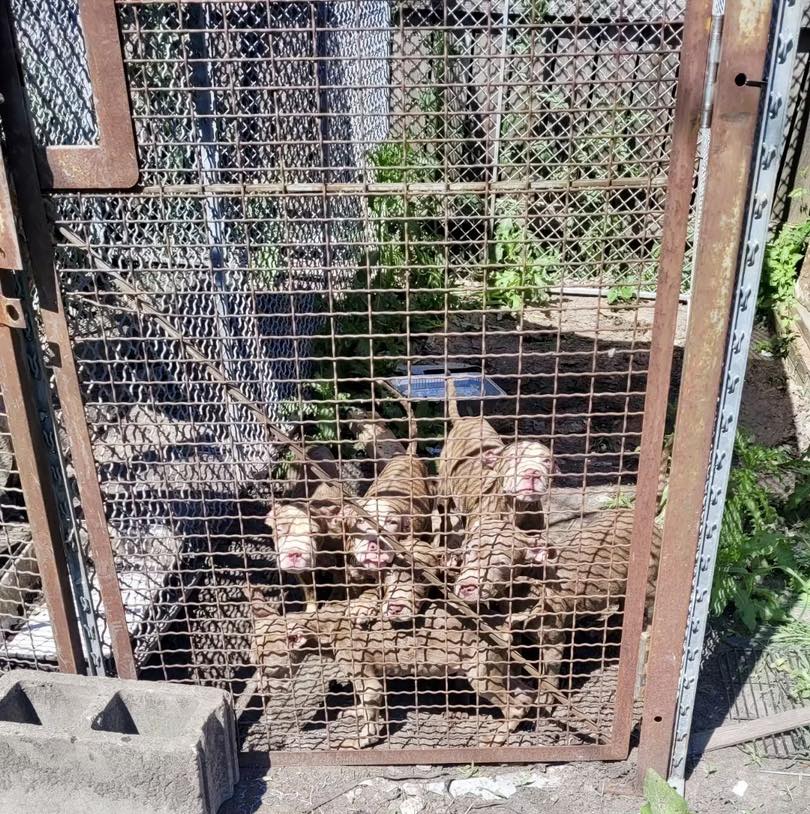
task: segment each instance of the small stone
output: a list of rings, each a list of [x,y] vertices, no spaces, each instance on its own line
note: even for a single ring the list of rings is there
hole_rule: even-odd
[[[448,792],[449,780],[448,778],[438,781],[429,783],[425,785],[425,788],[428,792],[439,795],[444,795]]]
[[[395,800],[401,796],[401,789],[397,783],[380,778],[375,781],[374,785],[378,790],[383,799],[390,801]]]
[[[737,797],[742,798],[745,794],[748,788],[748,784],[745,780],[741,780],[736,783],[732,789],[732,791]]]
[[[408,796],[418,796],[421,792],[421,788],[419,785],[412,783],[404,783],[399,787],[403,793]]]
[[[399,807],[399,814],[418,814],[425,808],[425,802],[419,797],[409,797],[401,803]]]

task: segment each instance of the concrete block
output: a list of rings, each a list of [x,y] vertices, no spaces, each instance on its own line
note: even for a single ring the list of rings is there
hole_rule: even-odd
[[[219,690],[181,685],[117,680],[18,670],[0,677],[0,812],[23,814],[215,814],[223,802],[231,796],[238,777],[234,718],[228,696]]]

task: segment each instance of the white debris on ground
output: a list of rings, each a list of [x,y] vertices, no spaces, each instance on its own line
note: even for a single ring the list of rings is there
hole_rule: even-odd
[[[435,794],[448,794],[453,798],[471,795],[489,801],[505,800],[511,797],[521,788],[533,788],[537,789],[556,786],[559,782],[552,769],[546,772],[534,771],[521,771],[505,774],[499,774],[492,777],[474,777],[454,779],[447,781],[429,783],[425,785],[426,791]]]

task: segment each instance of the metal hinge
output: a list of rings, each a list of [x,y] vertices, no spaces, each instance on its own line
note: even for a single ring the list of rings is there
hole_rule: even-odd
[[[0,324],[10,328],[14,328],[21,329],[25,328],[25,321],[22,303],[19,298],[6,297],[0,293]]]

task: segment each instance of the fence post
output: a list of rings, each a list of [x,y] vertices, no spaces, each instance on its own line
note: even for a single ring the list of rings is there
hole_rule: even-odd
[[[3,98],[0,110],[6,132],[10,163],[9,169],[15,185],[20,222],[28,240],[31,272],[39,300],[39,312],[45,337],[56,357],[53,369],[67,433],[90,546],[105,612],[117,674],[123,678],[136,678],[136,670],[93,453],[85,415],[76,365],[53,260],[52,236],[46,216],[35,158],[34,145],[19,72],[8,4],[0,7],[0,88]]]
[[[59,669],[64,672],[83,673],[86,668],[71,588],[57,504],[37,410],[33,383],[24,346],[25,313],[17,294],[14,273],[20,271],[22,262],[16,235],[12,205],[1,151],[0,153],[0,277],[0,381],[14,453],[25,502],[35,554],[52,627]]]
[[[761,87],[771,22],[771,4],[747,0],[727,3],[715,95],[705,197],[699,243],[697,247],[691,309],[678,405],[670,480],[670,494],[664,528],[651,636],[638,767],[640,779],[650,767],[663,776],[668,776],[676,714],[681,665],[705,490],[735,287],[741,231],[746,207],[762,91]]]

